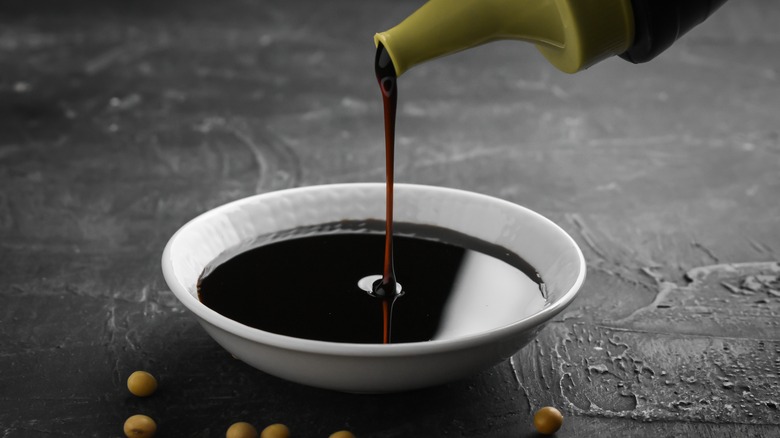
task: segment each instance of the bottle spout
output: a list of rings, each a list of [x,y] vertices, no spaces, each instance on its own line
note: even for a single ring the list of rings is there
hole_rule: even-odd
[[[610,56],[622,53],[627,50],[633,39],[633,18],[630,0],[610,0],[607,8],[603,0],[431,0],[395,27],[374,36],[375,45],[382,44],[390,55],[398,77],[417,64],[493,41],[506,39],[526,41],[535,44],[541,53],[556,67],[565,72],[574,73]]]

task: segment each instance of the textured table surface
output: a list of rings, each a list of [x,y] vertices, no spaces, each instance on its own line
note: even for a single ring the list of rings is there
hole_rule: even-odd
[[[311,184],[384,180],[381,105],[372,69],[374,32],[390,27],[419,6],[421,1],[116,1],[26,1],[4,1],[0,6],[0,420],[1,437],[118,437],[125,417],[142,411],[158,420],[160,437],[219,437],[233,421],[289,424],[296,437],[322,437],[346,427],[361,437],[532,437],[531,413],[545,404],[560,407],[567,419],[557,436],[779,436],[780,428],[780,138],[780,3],[774,0],[734,0],[656,60],[638,67],[614,58],[573,76],[556,72],[528,43],[494,43],[414,68],[400,79],[397,181],[456,187],[501,197],[541,212],[570,232],[584,250],[590,272],[579,299],[544,329],[538,340],[497,366],[465,380],[417,392],[382,396],[349,395],[303,387],[263,374],[233,359],[211,340],[166,288],[159,266],[162,249],[170,235],[187,220],[214,206],[256,193]],[[134,399],[124,388],[128,373],[145,368],[160,377],[160,391],[149,399]]]

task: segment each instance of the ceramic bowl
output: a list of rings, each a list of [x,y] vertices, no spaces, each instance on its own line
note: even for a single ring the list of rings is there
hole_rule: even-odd
[[[271,375],[310,386],[354,393],[378,393],[403,391],[436,385],[465,377],[505,360],[533,339],[546,322],[572,302],[584,281],[586,268],[581,250],[567,233],[548,219],[526,208],[500,199],[466,191],[430,186],[395,184],[395,221],[434,225],[450,229],[504,247],[525,259],[539,272],[546,285],[547,296],[543,305],[531,313],[509,314],[487,327],[454,332],[444,338],[421,342],[382,345],[327,342],[289,337],[249,327],[219,314],[200,302],[197,293],[198,277],[205,271],[256,244],[258,237],[294,228],[350,220],[385,219],[385,185],[380,183],[356,183],[302,187],[263,194],[235,201],[206,212],[183,226],[172,236],[163,253],[162,268],[166,282],[175,295],[196,317],[205,330],[225,349],[244,362]]]

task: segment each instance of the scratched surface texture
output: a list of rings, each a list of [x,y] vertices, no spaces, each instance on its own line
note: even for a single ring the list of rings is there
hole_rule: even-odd
[[[614,58],[573,76],[556,72],[529,44],[498,42],[417,67],[400,78],[397,180],[462,188],[501,197],[541,212],[570,232],[584,250],[590,273],[579,300],[547,326],[537,340],[505,362],[463,381],[406,394],[362,397],[313,389],[275,379],[235,361],[212,341],[165,287],[158,263],[168,237],[189,218],[220,204],[255,193],[311,184],[384,180],[381,105],[372,70],[374,32],[390,27],[419,6],[421,1],[239,1],[75,1],[5,0],[0,5],[0,425],[0,437],[119,437],[125,417],[140,412],[157,418],[160,437],[219,437],[234,420],[288,423],[297,437],[322,437],[348,427],[361,437],[532,437],[531,412],[544,405],[558,406],[567,418],[557,436],[653,436],[780,437],[780,149],[780,1],[734,0],[653,62],[638,67]],[[135,399],[126,392],[124,380],[135,369],[149,369],[161,379],[160,391],[149,399]]]

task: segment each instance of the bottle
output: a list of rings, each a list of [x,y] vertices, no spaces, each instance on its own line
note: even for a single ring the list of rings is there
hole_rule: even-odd
[[[513,39],[534,43],[543,56],[559,70],[569,73],[575,73],[609,57],[617,55],[633,63],[647,62],[663,52],[685,33],[702,22],[727,0],[430,0],[394,28],[374,35],[375,44],[382,44],[389,54],[399,76],[413,66],[437,57],[443,56],[496,40]]]

